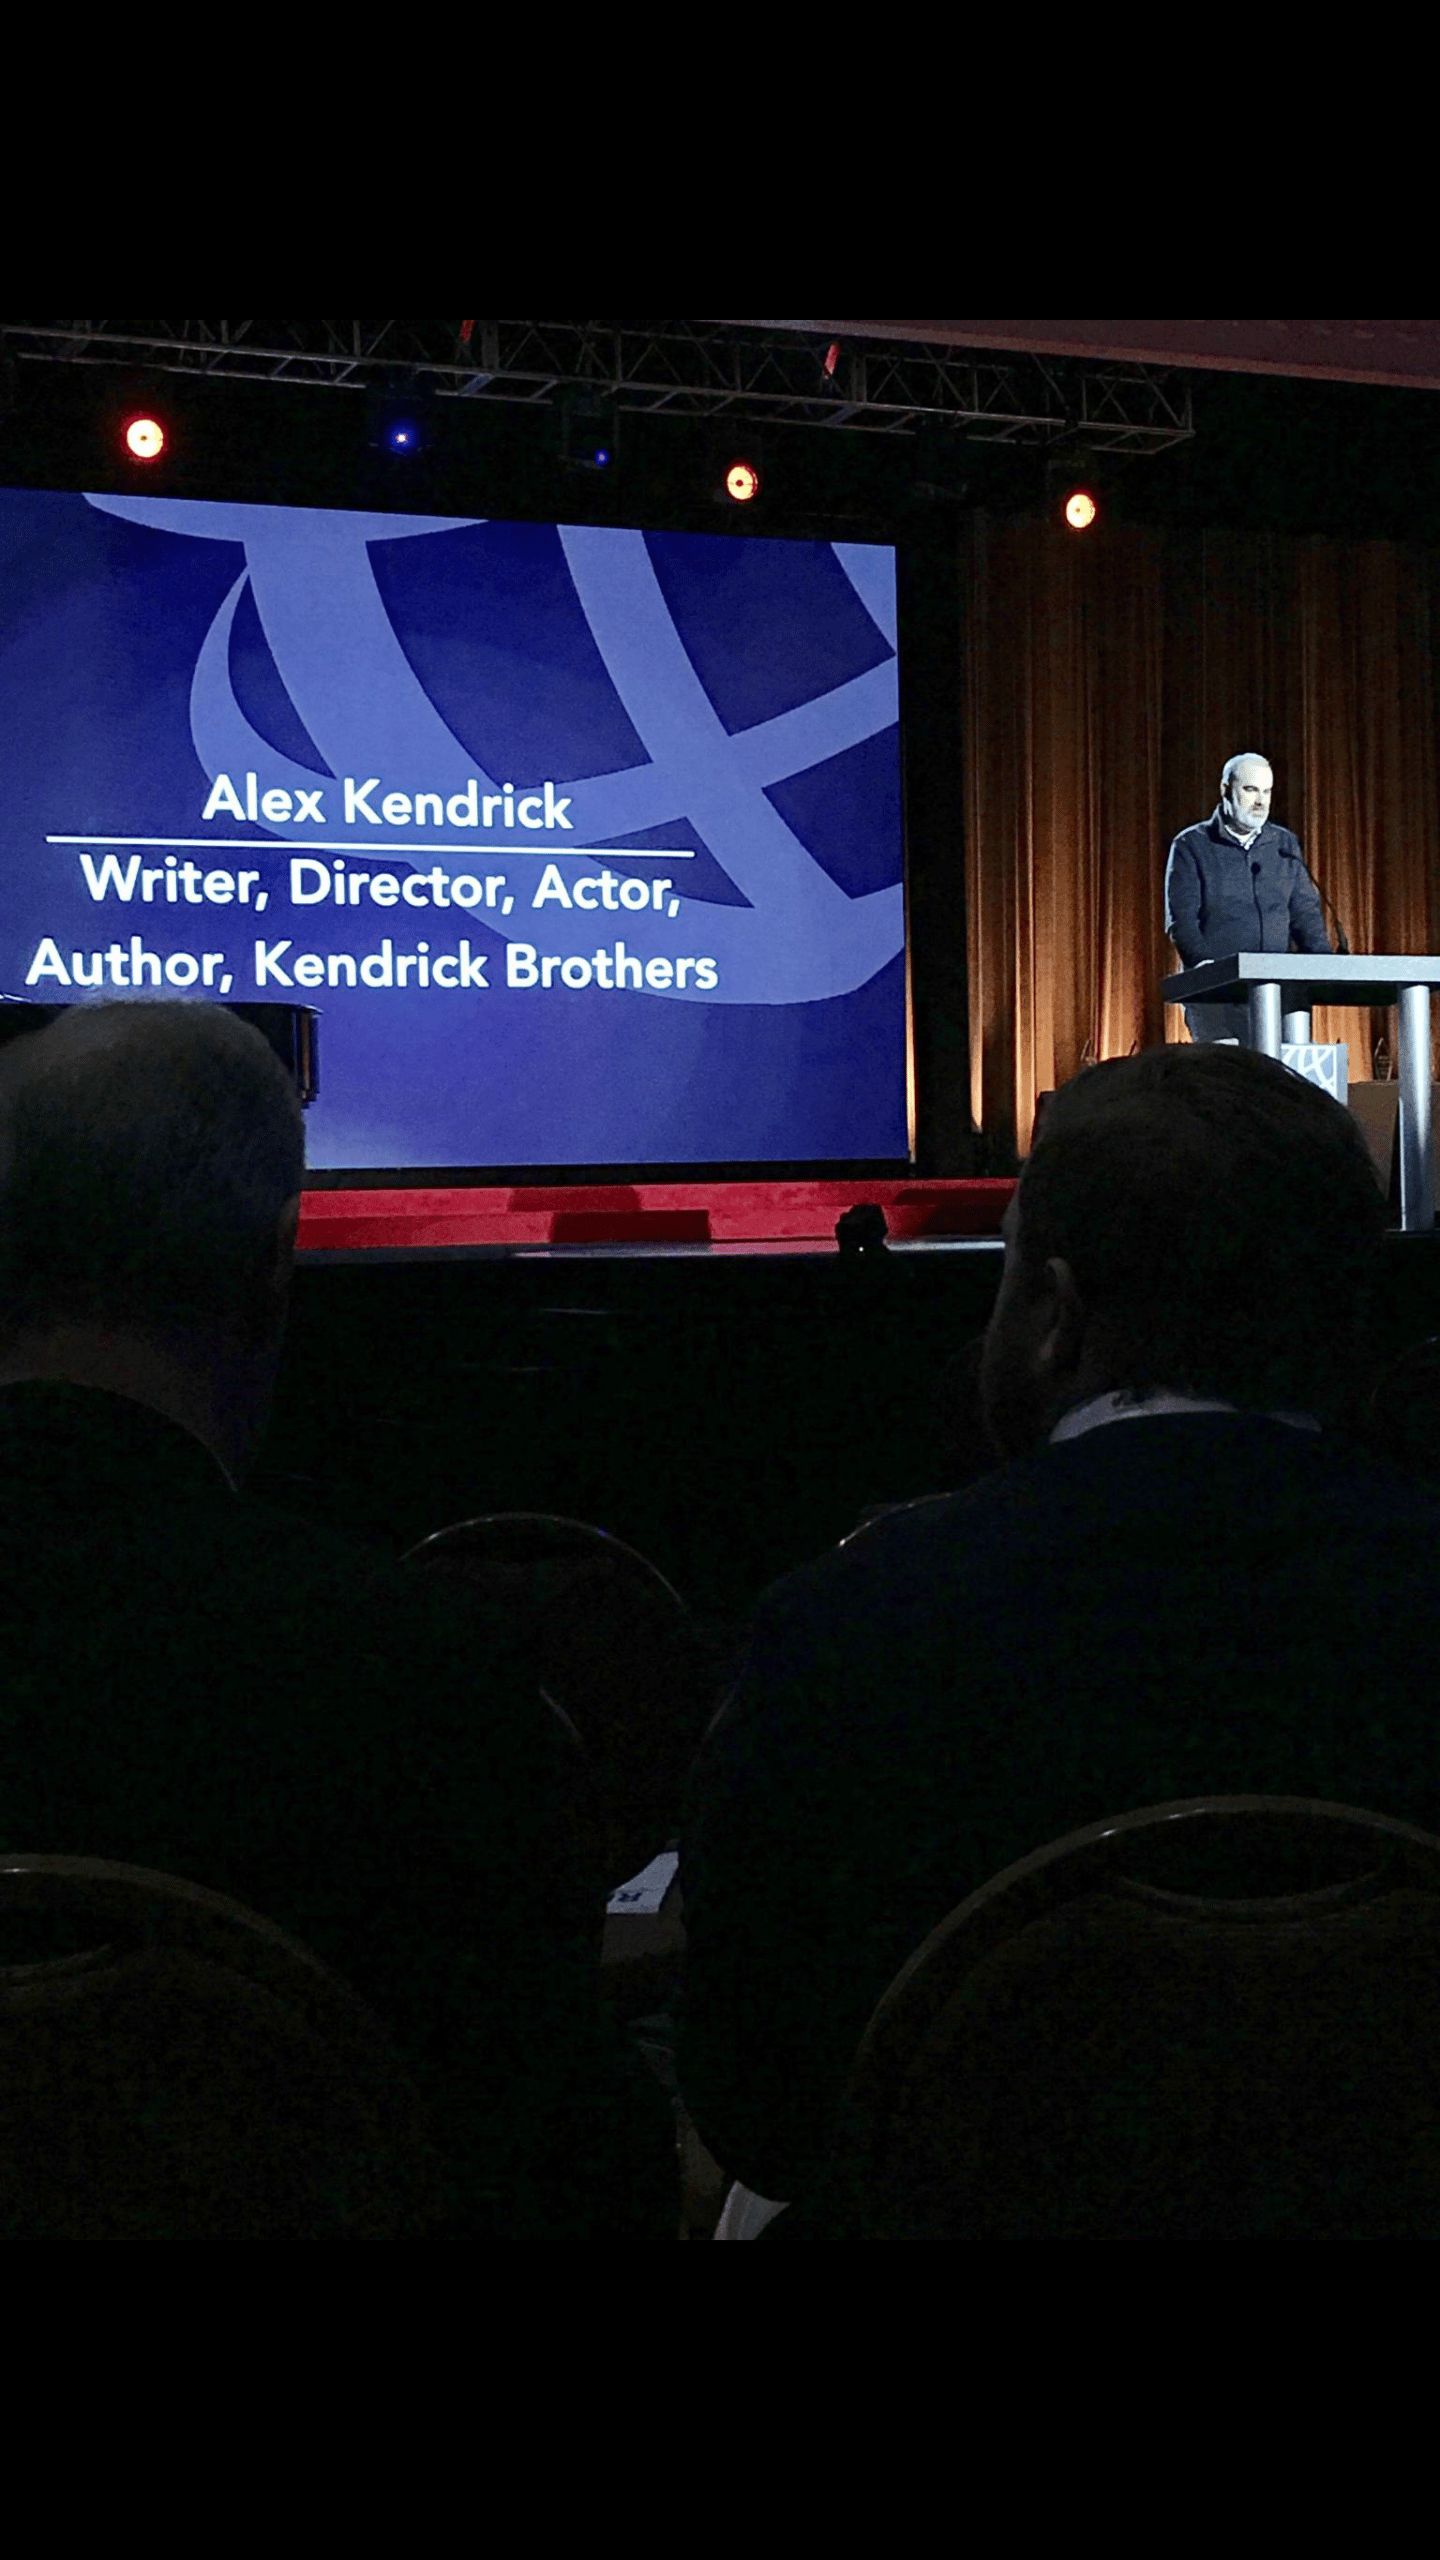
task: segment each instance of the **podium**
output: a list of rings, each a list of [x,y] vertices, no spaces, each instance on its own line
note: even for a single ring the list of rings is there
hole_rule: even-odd
[[[1397,1009],[1401,1231],[1433,1233],[1435,1222],[1431,1124],[1431,989],[1440,985],[1440,958],[1406,955],[1242,953],[1196,965],[1161,982],[1164,1001],[1183,1005],[1249,1002],[1251,1045],[1278,1059],[1283,1041],[1302,1045],[1310,1040],[1310,1011],[1315,1002],[1364,1007],[1385,1006]]]

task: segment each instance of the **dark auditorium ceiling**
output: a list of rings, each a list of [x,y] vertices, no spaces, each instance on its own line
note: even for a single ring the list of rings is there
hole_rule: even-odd
[[[1147,364],[1409,388],[1440,388],[1440,320],[1302,320],[807,319],[729,322],[735,328],[791,329],[816,334]]]

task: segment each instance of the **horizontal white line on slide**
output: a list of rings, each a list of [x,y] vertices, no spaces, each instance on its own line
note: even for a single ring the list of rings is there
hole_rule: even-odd
[[[350,841],[150,837],[146,836],[48,834],[44,841],[54,845],[195,849],[239,849],[244,851],[333,852],[407,856],[412,853],[451,853],[547,856],[561,855],[598,861],[610,858],[673,860],[696,858],[693,849],[620,848],[581,848],[562,843],[507,845],[488,840],[476,843],[378,844],[373,840]]]

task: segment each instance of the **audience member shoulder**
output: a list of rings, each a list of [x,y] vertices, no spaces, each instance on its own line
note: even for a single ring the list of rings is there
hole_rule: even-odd
[[[862,1522],[838,1543],[775,1581],[764,1595],[761,1608],[858,1596],[873,1584],[963,1547],[967,1531],[996,1499],[998,1489],[1017,1471],[1015,1466],[1000,1466],[958,1491],[919,1497],[884,1508]]]

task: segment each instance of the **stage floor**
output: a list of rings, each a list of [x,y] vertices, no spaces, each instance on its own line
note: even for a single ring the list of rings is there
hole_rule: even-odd
[[[616,1241],[587,1244],[533,1245],[481,1244],[408,1245],[372,1244],[344,1247],[302,1245],[307,1264],[454,1262],[499,1260],[555,1266],[601,1262],[665,1262],[780,1259],[834,1260],[838,1249],[833,1237],[827,1242],[810,1238],[706,1241]],[[883,1249],[902,1256],[963,1254],[1003,1256],[1003,1240],[996,1235],[979,1237],[890,1237]]]
[[[890,1249],[994,1250],[1013,1182],[1004,1180],[928,1181],[856,1178],[841,1181],[431,1188],[307,1192],[303,1198],[297,1249],[309,1260],[413,1258],[417,1253],[525,1255],[527,1259],[807,1256],[835,1256],[837,1220],[849,1209],[865,1203],[882,1209]]]

